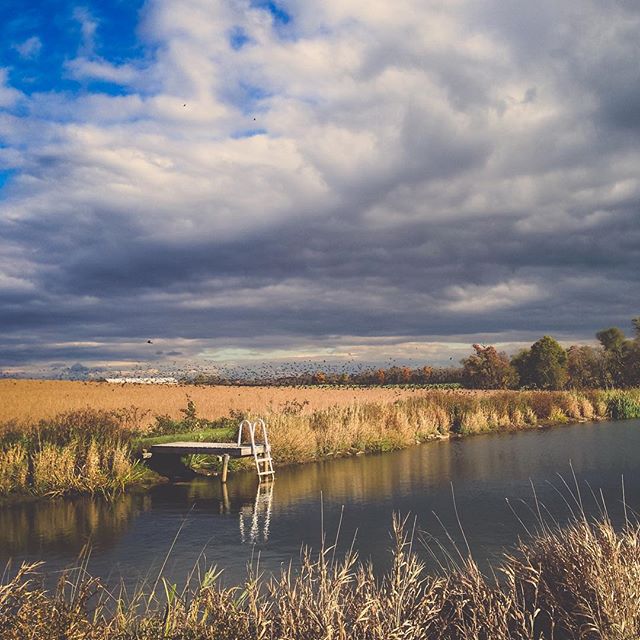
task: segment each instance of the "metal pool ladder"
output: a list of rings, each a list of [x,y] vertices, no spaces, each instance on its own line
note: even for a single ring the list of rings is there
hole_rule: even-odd
[[[275,473],[273,466],[271,454],[271,447],[268,438],[267,428],[264,420],[260,419],[254,422],[245,419],[239,425],[237,442],[238,446],[242,444],[243,435],[245,424],[249,432],[249,442],[251,446],[251,450],[254,460],[258,477],[260,483],[264,482],[268,480],[273,480]],[[262,435],[262,442],[256,442],[256,435],[257,427],[261,427]]]

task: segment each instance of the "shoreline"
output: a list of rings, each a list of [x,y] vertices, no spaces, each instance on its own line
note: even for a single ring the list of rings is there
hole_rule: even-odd
[[[540,430],[544,431],[559,428],[577,426],[583,424],[596,424],[604,422],[622,422],[626,420],[616,420],[606,417],[587,419],[568,422],[547,422],[526,427],[509,427],[473,433],[457,434],[452,433],[439,435],[401,447],[383,451],[377,450],[331,453],[321,457],[310,460],[297,462],[289,462],[278,466],[281,468],[303,466],[308,464],[328,462],[335,460],[364,456],[377,455],[384,455],[418,446],[455,440],[462,441],[472,437],[489,436],[504,434],[511,434]],[[47,500],[62,500],[93,497],[108,501],[125,493],[136,494],[144,494],[156,486],[171,483],[171,479],[157,473],[145,465],[146,472],[148,477],[139,482],[127,485],[123,490],[111,493],[102,491],[90,492],[71,492],[53,495],[24,493],[17,493],[0,496],[0,508],[13,506],[18,504],[31,503]],[[238,468],[231,472],[231,479],[236,474],[246,475],[255,473],[254,468]],[[220,472],[204,473],[197,469],[193,469],[199,478],[216,478],[220,477]]]
[[[387,403],[370,403],[336,406],[310,412],[300,403],[287,411],[266,415],[276,468],[296,464],[393,451],[432,441],[463,438],[482,433],[503,433],[636,417],[640,407],[640,389],[610,391],[574,392],[514,391],[477,393],[432,391]],[[64,414],[51,424],[47,422],[29,430],[21,427],[4,433],[0,441],[0,506],[60,496],[102,495],[106,498],[124,491],[143,491],[167,481],[140,462],[140,452],[144,447],[145,437],[126,429],[116,412],[87,412]],[[223,429],[216,423],[197,417],[194,411],[181,421],[168,421],[170,432],[160,437],[176,440],[186,437],[198,439],[199,430],[216,435],[231,439],[227,418]],[[202,476],[215,476],[216,466],[206,459],[196,465],[210,470]],[[242,462],[232,473],[244,473]],[[629,416],[621,413],[620,407],[629,411]],[[189,427],[187,434],[179,430]]]

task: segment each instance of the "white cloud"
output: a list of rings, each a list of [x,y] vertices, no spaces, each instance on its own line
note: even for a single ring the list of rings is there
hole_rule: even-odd
[[[95,43],[95,36],[98,26],[97,22],[86,7],[77,6],[73,12],[73,17],[80,25],[82,40],[80,50],[83,54],[87,54],[93,51]]]
[[[29,59],[33,59],[38,57],[42,49],[42,42],[38,36],[32,36],[21,43],[13,46],[23,58]]]
[[[14,277],[0,271],[0,293],[18,293],[32,291],[35,289],[34,284],[23,278]]]
[[[22,96],[21,92],[8,85],[8,76],[7,69],[3,68],[0,68],[0,108],[9,108],[14,106]]]
[[[121,85],[130,85],[134,83],[139,74],[138,70],[127,64],[117,66],[100,59],[89,59],[85,57],[79,57],[67,62],[66,67],[73,78],[80,80],[96,80],[115,83]]]
[[[627,36],[638,25],[621,8],[605,16],[596,0],[551,2],[533,12],[520,3],[427,0],[290,2],[291,24],[276,29],[269,13],[246,2],[212,3],[207,0],[149,0],[138,31],[147,50],[142,58],[116,64],[97,55],[101,27],[86,8],[75,11],[84,39],[77,56],[66,64],[68,77],[121,84],[127,94],[51,92],[26,97],[8,84],[6,70],[0,70],[0,107],[25,103],[24,111],[0,114],[0,161],[17,169],[3,199],[2,244],[47,297],[52,289],[64,291],[57,304],[89,315],[102,305],[117,305],[122,329],[78,319],[69,331],[126,334],[137,327],[140,299],[171,317],[165,331],[197,340],[212,327],[231,342],[241,330],[252,335],[293,332],[362,334],[367,340],[396,331],[419,334],[458,323],[452,330],[464,335],[466,315],[487,320],[477,331],[505,330],[505,322],[522,327],[521,307],[540,307],[539,324],[556,319],[559,327],[585,303],[554,305],[554,296],[572,297],[568,283],[582,270],[617,270],[602,281],[623,283],[630,301],[637,271],[613,258],[613,248],[629,243],[619,255],[633,263],[639,191],[637,129],[620,131],[610,122],[619,106],[624,127],[633,119],[632,68],[614,82],[613,76],[636,45]],[[228,36],[241,26],[248,43],[233,51]],[[271,325],[260,324],[261,309],[271,312]],[[23,54],[36,53],[38,42],[26,43]],[[99,299],[91,305],[82,297],[97,290]],[[292,307],[303,319],[289,322]],[[541,285],[551,272],[554,288]],[[324,316],[315,323],[308,309]],[[76,342],[92,342],[84,333]]]
[[[480,285],[458,285],[448,288],[445,294],[452,300],[444,303],[445,308],[451,312],[475,314],[491,312],[521,306],[544,299],[549,294],[538,284],[515,279],[496,284],[484,286]]]

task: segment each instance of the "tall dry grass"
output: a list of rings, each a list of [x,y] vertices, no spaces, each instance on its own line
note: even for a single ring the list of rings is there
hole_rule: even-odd
[[[5,423],[0,430],[0,497],[11,494],[24,493],[53,496],[71,493],[90,493],[122,490],[126,485],[140,480],[145,472],[144,467],[132,457],[130,440],[133,434],[123,423],[119,412],[84,411],[62,414],[53,419],[29,426]]]
[[[301,462],[333,456],[347,455],[359,452],[374,452],[398,449],[435,438],[511,429],[520,429],[543,424],[555,424],[608,417],[608,404],[603,392],[538,392],[524,391],[488,392],[471,394],[457,391],[430,391],[422,395],[385,404],[378,403],[360,404],[314,411],[292,411],[267,415],[274,456],[278,463]]]
[[[576,392],[512,391],[469,392],[457,390],[422,390],[410,396],[386,402],[356,402],[316,409],[307,402],[289,401],[265,414],[255,410],[244,414],[265,417],[268,424],[274,459],[277,464],[295,463],[360,453],[391,451],[436,438],[467,435],[498,430],[521,429],[543,424],[556,424],[605,418],[634,417],[640,410],[640,390]],[[82,410],[68,412],[30,426],[16,421],[0,425],[0,495],[27,490],[36,494],[54,494],[120,488],[140,478],[141,466],[132,460],[131,440],[151,430],[141,422],[142,411],[134,407],[127,410]],[[178,437],[183,430],[191,437],[200,430],[215,426],[191,398],[187,403],[187,409],[180,409],[182,421],[173,421],[165,416],[158,417],[156,426],[170,426],[172,437]],[[218,437],[233,438],[233,428],[218,430]],[[222,420],[226,428],[233,420]],[[333,389],[326,389],[329,398]]]
[[[322,549],[318,554],[304,553],[300,569],[283,568],[279,575],[265,579],[251,570],[244,585],[224,589],[214,569],[204,572],[195,586],[182,588],[159,579],[156,593],[139,593],[131,598],[107,592],[99,582],[86,577],[82,564],[76,575],[69,575],[52,594],[40,587],[36,566],[23,566],[17,574],[0,585],[0,636],[5,640],[64,638],[70,640],[154,640],[158,639],[209,640],[499,640],[636,640],[640,635],[640,528],[629,523],[619,532],[605,519],[595,523],[579,518],[563,529],[545,529],[507,554],[498,570],[501,579],[484,576],[471,558],[461,558],[458,569],[430,571],[415,553],[415,540],[407,532],[406,522],[394,521],[393,563],[389,571],[379,579],[370,565],[359,562],[354,552],[335,559],[333,547]]]

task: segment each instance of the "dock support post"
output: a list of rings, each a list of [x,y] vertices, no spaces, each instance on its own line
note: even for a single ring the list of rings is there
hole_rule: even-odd
[[[229,454],[224,454],[222,458],[223,462],[223,464],[221,476],[221,481],[223,484],[227,482],[228,469],[229,461],[230,457]]]
[[[227,514],[231,513],[230,503],[229,498],[228,492],[227,483],[221,483],[221,493],[222,497],[221,510],[222,513]]]

